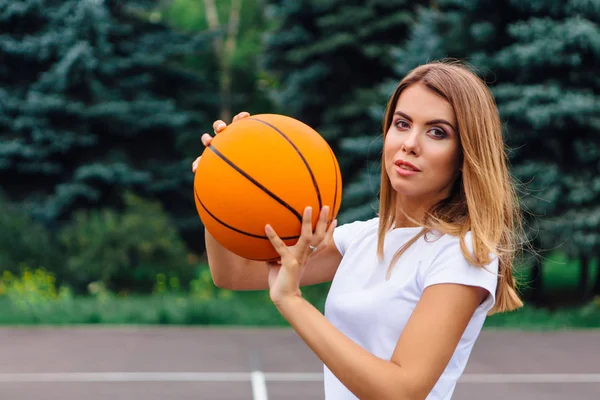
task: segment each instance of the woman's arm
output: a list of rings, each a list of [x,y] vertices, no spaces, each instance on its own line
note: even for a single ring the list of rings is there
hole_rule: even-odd
[[[488,292],[484,288],[455,284],[440,284],[427,287],[400,337],[390,360],[378,358],[351,340],[330,323],[323,315],[308,302],[300,297],[291,297],[277,304],[277,308],[304,341],[342,383],[360,399],[396,400],[411,399],[425,399],[445,369],[461,337],[477,307]]]
[[[269,268],[267,262],[249,260],[241,257],[228,250],[216,241],[216,239],[205,229],[205,240],[209,266],[214,284],[218,287],[234,290],[269,290],[268,278]],[[327,235],[323,232],[323,238],[318,246],[318,250],[311,253],[307,260],[306,268],[300,280],[300,286],[312,285],[333,280],[342,256],[335,245],[331,235]],[[328,206],[321,211],[320,219],[326,227]]]

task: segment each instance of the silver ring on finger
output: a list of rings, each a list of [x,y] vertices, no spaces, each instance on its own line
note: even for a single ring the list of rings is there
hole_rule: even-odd
[[[312,252],[316,251],[317,249],[317,247],[316,246],[308,245],[308,246]]]

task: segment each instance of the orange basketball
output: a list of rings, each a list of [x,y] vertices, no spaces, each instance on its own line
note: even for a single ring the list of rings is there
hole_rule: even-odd
[[[313,129],[300,121],[286,116],[273,114],[258,114],[233,122],[213,138],[211,144],[205,149],[197,167],[194,180],[195,204],[201,220],[208,232],[222,245],[234,253],[247,259],[273,261],[280,258],[265,234],[265,224],[270,224],[287,245],[294,245],[300,236],[302,215],[305,207],[311,206],[313,210],[313,229],[316,225],[321,208],[326,205],[330,206],[329,220],[333,220],[337,215],[341,204],[342,184],[338,162],[328,143]]]

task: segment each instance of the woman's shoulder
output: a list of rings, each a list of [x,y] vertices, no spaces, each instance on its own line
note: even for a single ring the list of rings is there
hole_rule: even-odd
[[[468,231],[463,235],[457,235],[445,234],[436,236],[436,240],[429,242],[430,247],[428,251],[429,264],[439,263],[444,260],[451,259],[455,262],[461,261],[462,264],[470,264],[471,260],[477,259],[474,247],[474,240],[472,232]],[[493,269],[497,268],[498,257],[495,254],[489,253],[487,262],[484,261],[484,266],[489,266]]]
[[[342,224],[335,228],[333,236],[333,240],[341,254],[344,254],[346,250],[350,245],[351,243],[361,239],[368,235],[377,234],[379,223],[379,217],[375,217],[369,219],[359,220]]]
[[[340,225],[335,229],[343,229],[351,231],[359,231],[371,228],[377,229],[379,222],[379,217],[373,217],[373,218],[357,220]]]

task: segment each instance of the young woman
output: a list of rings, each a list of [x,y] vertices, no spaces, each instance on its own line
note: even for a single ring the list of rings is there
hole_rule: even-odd
[[[516,292],[511,270],[520,235],[520,218],[516,195],[508,170],[498,110],[486,85],[466,67],[457,63],[435,62],[417,67],[402,80],[390,98],[384,120],[379,217],[336,226],[336,220],[327,226],[329,207],[323,207],[315,231],[311,225],[311,208],[305,210],[301,237],[295,246],[287,248],[270,225],[265,227],[265,233],[282,258],[279,264],[269,264],[242,259],[223,248],[206,231],[206,245],[211,272],[216,285],[236,290],[268,289],[277,308],[308,346],[324,363],[324,386],[326,399],[450,399],[487,315],[516,309],[523,305]],[[300,287],[332,280],[323,315],[302,297]],[[225,127],[224,121],[215,121],[215,134]],[[206,133],[201,139],[208,146],[211,137]],[[236,118],[245,118],[248,113],[241,113]]]

